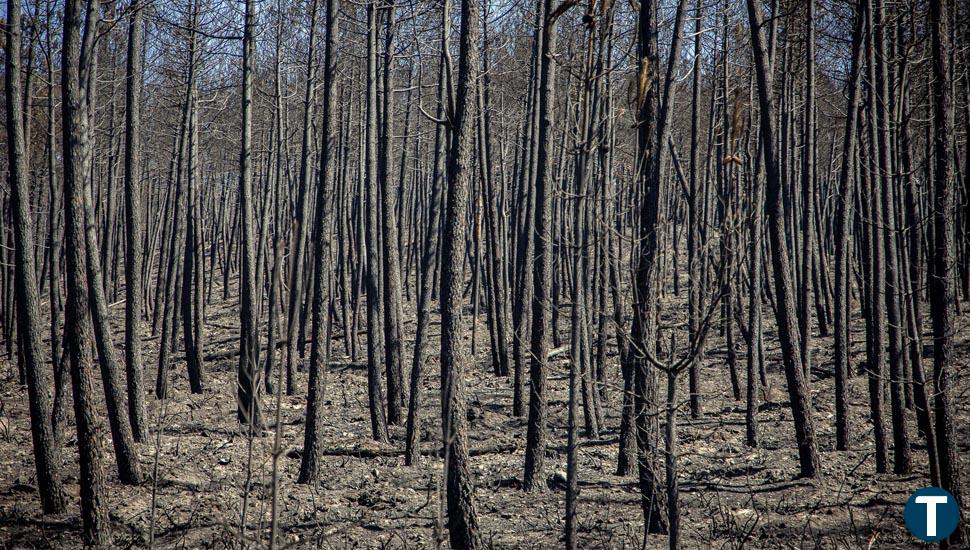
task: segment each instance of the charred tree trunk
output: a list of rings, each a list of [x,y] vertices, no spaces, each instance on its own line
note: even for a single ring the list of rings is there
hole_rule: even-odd
[[[313,241],[313,296],[311,310],[311,343],[304,445],[298,483],[313,483],[319,480],[322,456],[324,419],[323,408],[327,377],[330,342],[329,332],[330,318],[329,260],[330,256],[329,243],[327,205],[328,192],[334,182],[333,153],[335,118],[337,65],[336,51],[339,16],[339,0],[327,0],[325,18],[326,33],[323,72],[323,111],[324,121],[320,159],[319,182],[316,199],[316,218],[314,226],[316,237]]]
[[[128,401],[128,414],[135,441],[144,441],[148,434],[142,373],[143,369],[141,341],[142,318],[143,260],[142,241],[144,237],[140,179],[141,157],[141,98],[143,61],[142,57],[143,41],[143,6],[140,0],[134,0],[131,5],[126,72],[126,102],[124,175],[125,191],[125,233],[126,237],[125,260],[125,354]]]
[[[82,532],[84,543],[93,546],[103,546],[111,542],[103,467],[103,451],[100,439],[101,422],[96,415],[93,384],[94,357],[91,346],[92,334],[89,322],[88,283],[85,267],[84,216],[84,181],[88,174],[91,156],[89,137],[88,96],[84,83],[92,76],[89,71],[98,17],[97,8],[91,1],[83,7],[81,0],[68,0],[65,5],[61,70],[62,104],[62,131],[64,151],[64,178],[67,299],[65,331],[65,343],[70,351],[71,380],[79,453]]]
[[[552,327],[551,319],[553,304],[553,249],[552,236],[553,148],[552,135],[555,125],[555,61],[557,31],[552,13],[554,6],[551,0],[544,0],[541,10],[546,15],[541,22],[540,76],[538,83],[538,108],[540,120],[538,130],[535,187],[535,205],[534,258],[535,272],[532,314],[529,371],[530,387],[527,438],[523,484],[526,491],[535,491],[541,487],[545,458],[547,413],[546,384],[548,357]]]
[[[931,61],[933,80],[931,91],[931,111],[934,129],[932,145],[934,157],[932,188],[933,245],[931,250],[929,284],[930,310],[934,344],[933,373],[935,396],[933,403],[941,486],[956,497],[958,506],[964,503],[955,439],[952,376],[954,352],[954,303],[956,299],[954,271],[954,193],[950,115],[951,99],[949,58],[949,38],[945,0],[930,0]],[[953,542],[960,542],[966,535],[959,530]]]
[[[261,431],[263,424],[260,402],[257,320],[258,301],[256,281],[253,193],[252,141],[253,65],[255,61],[255,0],[246,0],[243,47],[242,122],[242,139],[240,155],[239,193],[241,237],[240,306],[241,331],[240,336],[240,350],[237,374],[237,418],[239,422],[250,427],[252,431]]]
[[[366,198],[366,263],[368,395],[370,413],[372,437],[380,442],[388,440],[383,384],[381,380],[386,360],[384,348],[383,276],[380,249],[381,233],[379,212],[378,145],[377,57],[378,27],[378,0],[372,0],[366,5],[368,33],[367,41],[366,98],[366,115],[364,136],[366,152],[364,161]]]
[[[18,330],[21,340],[21,352],[27,386],[33,453],[42,507],[45,513],[62,513],[67,506],[60,473],[60,454],[51,419],[51,405],[48,395],[49,381],[43,359],[41,335],[41,320],[33,248],[33,230],[29,204],[28,170],[21,104],[21,0],[8,0],[5,26],[5,88],[8,165],[15,246],[14,254],[15,304]]]
[[[775,151],[775,143],[772,75],[768,69],[767,52],[765,48],[762,29],[763,19],[760,6],[756,4],[756,0],[747,0],[747,8],[761,113],[760,126],[764,139],[766,171],[766,202],[768,217],[768,229],[775,295],[777,305],[776,318],[783,356],[784,367],[795,428],[801,477],[814,478],[819,472],[819,459],[812,412],[811,399],[806,386],[801,360],[794,304],[794,290],[792,285],[781,192],[781,179]]]
[[[447,191],[442,238],[441,333],[441,383],[443,440],[445,459],[448,525],[450,543],[453,548],[481,548],[483,542],[479,533],[474,496],[474,487],[469,464],[464,378],[465,356],[460,347],[463,274],[462,270],[468,196],[468,180],[472,174],[472,143],[476,126],[474,112],[478,56],[478,0],[462,0],[459,62],[454,110],[449,114],[453,130],[447,160]]]

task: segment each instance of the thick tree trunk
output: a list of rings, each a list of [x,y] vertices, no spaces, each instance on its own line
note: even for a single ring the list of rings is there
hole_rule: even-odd
[[[462,0],[459,62],[455,103],[450,118],[453,129],[447,162],[447,190],[442,238],[441,335],[441,384],[443,443],[445,451],[448,526],[450,543],[453,548],[480,548],[483,544],[479,532],[469,460],[464,380],[466,357],[461,348],[461,319],[463,275],[463,249],[468,196],[468,181],[472,174],[472,140],[475,133],[474,96],[477,76],[478,0]]]
[[[933,236],[930,263],[929,291],[934,350],[933,363],[935,425],[941,485],[957,499],[958,506],[964,503],[955,438],[952,372],[954,356],[955,282],[953,277],[954,261],[954,197],[953,166],[951,160],[951,128],[949,116],[951,97],[949,74],[949,38],[945,0],[930,0],[931,60],[933,79],[931,90],[934,133],[932,142],[934,158],[932,185],[932,202]],[[961,531],[952,542],[959,543],[966,535]]]
[[[541,27],[540,74],[538,85],[538,109],[540,118],[537,141],[535,200],[534,262],[535,268],[534,293],[531,306],[530,381],[527,438],[523,484],[527,492],[539,489],[544,480],[542,476],[545,459],[547,411],[546,384],[549,345],[551,341],[553,297],[552,195],[553,188],[552,161],[552,135],[555,125],[555,56],[557,32],[554,19],[548,16],[543,18]],[[550,15],[555,7],[551,0],[544,0],[541,10]]]
[[[91,344],[92,336],[89,322],[88,283],[85,264],[84,217],[83,192],[91,157],[88,121],[88,95],[84,84],[89,76],[90,62],[98,18],[97,7],[90,2],[83,9],[81,0],[68,0],[65,4],[61,70],[62,104],[62,130],[64,153],[64,177],[67,298],[65,333],[66,344],[70,351],[71,379],[79,454],[82,534],[85,545],[102,546],[111,542],[103,467],[103,452],[100,433],[103,428],[96,414],[93,384],[94,359]]]
[[[52,424],[50,400],[48,396],[49,380],[43,358],[41,335],[41,321],[33,249],[33,231],[29,205],[28,170],[21,104],[21,0],[8,0],[5,26],[5,81],[6,119],[9,182],[15,246],[14,255],[14,274],[17,327],[22,343],[20,348],[27,386],[33,453],[42,508],[45,513],[62,513],[66,507],[65,495],[61,481],[59,448]]]

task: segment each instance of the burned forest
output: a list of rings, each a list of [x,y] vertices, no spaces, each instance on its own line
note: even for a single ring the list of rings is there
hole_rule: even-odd
[[[941,549],[969,546],[970,410],[970,2],[953,0],[6,0],[0,12],[3,51],[0,180],[0,548],[911,548],[938,539]],[[936,505],[915,497],[927,487],[943,495]],[[964,522],[946,524],[963,505]]]

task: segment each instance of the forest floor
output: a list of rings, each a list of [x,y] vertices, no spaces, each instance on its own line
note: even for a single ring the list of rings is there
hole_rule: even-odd
[[[705,414],[696,421],[683,414],[679,423],[684,548],[912,547],[916,541],[906,532],[902,518],[903,504],[913,490],[929,484],[925,448],[910,417],[915,470],[912,475],[875,474],[865,378],[856,376],[850,387],[853,451],[835,452],[831,338],[814,339],[817,369],[811,383],[823,473],[815,483],[799,480],[793,430],[776,336],[767,311],[765,341],[770,390],[759,415],[762,447],[753,449],[744,444],[744,404],[732,398],[722,338],[712,332],[701,376]],[[157,458],[157,479],[134,487],[119,484],[112,461],[105,462],[114,542],[118,547],[147,547],[154,509],[154,547],[227,548],[267,545],[270,523],[272,434],[250,440],[237,423],[235,411],[235,356],[207,362],[206,393],[190,395],[183,362],[174,364],[173,398],[162,404],[149,397],[152,440],[139,445],[143,470],[150,474]],[[404,427],[392,427],[392,445],[381,447],[369,440],[365,365],[342,358],[343,341],[333,341],[334,363],[327,381],[325,443],[329,453],[322,482],[314,486],[295,485],[303,439],[306,373],[300,373],[298,395],[282,398],[282,454],[280,458],[280,546],[334,548],[432,548],[442,537],[440,498],[441,459],[428,454],[420,467],[404,467],[402,454],[372,458],[353,456],[361,450],[402,449]],[[565,469],[567,369],[566,353],[554,360],[549,382],[549,442],[546,467],[550,486],[538,494],[526,494],[517,487],[522,475],[526,420],[512,417],[510,382],[491,374],[484,314],[478,324],[478,350],[467,372],[471,458],[482,535],[494,547],[554,548],[562,545],[564,491],[553,479]],[[16,364],[6,359],[0,367],[0,547],[80,547],[76,445],[70,426],[62,458],[71,503],[67,514],[43,517],[35,483],[25,390],[17,384]],[[606,426],[600,440],[583,439],[579,455],[579,532],[581,548],[639,548],[644,543],[636,477],[615,477],[620,392],[611,387]],[[970,318],[960,317],[955,373],[956,433],[964,472],[970,473],[970,398]],[[238,317],[234,298],[209,304],[205,354],[235,349]],[[437,331],[435,323],[425,381],[423,441],[429,451],[439,445]],[[153,387],[158,337],[146,340],[146,388]],[[406,311],[404,358],[409,368],[413,339],[413,311]],[[857,319],[852,364],[857,366],[864,358],[862,323]],[[683,319],[681,297],[665,308],[666,323]],[[118,338],[122,335],[123,304],[111,306]],[[240,522],[248,471],[251,471],[245,527]],[[666,548],[665,536],[649,536],[647,548]],[[266,419],[274,419],[275,399],[263,397]],[[615,357],[611,357],[611,378],[619,381]],[[931,369],[931,348],[926,348],[925,369]],[[739,359],[743,377],[744,348],[738,345]],[[110,441],[104,428],[104,448],[110,452]]]

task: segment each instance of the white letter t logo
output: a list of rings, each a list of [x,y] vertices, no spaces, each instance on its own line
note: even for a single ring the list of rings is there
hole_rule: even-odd
[[[927,504],[926,518],[927,528],[926,537],[935,537],[937,534],[937,521],[936,506],[939,504],[945,504],[947,501],[947,497],[944,495],[940,496],[917,496],[915,502],[919,504]]]

